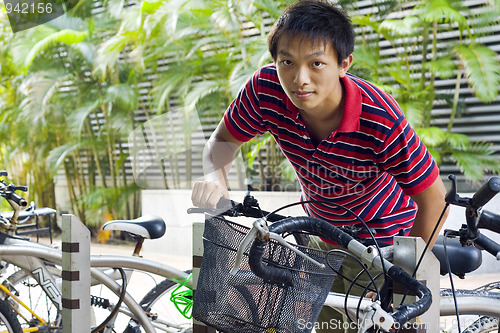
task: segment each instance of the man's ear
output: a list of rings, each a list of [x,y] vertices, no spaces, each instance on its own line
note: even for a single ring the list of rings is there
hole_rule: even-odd
[[[344,77],[349,69],[352,63],[353,59],[353,55],[351,54],[343,60],[340,66],[340,77]]]

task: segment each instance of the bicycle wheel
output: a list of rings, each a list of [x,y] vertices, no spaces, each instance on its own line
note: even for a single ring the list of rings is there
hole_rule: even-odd
[[[189,289],[185,287],[177,288],[181,285],[173,281],[165,279],[148,292],[140,302],[140,306],[148,313],[148,315],[152,320],[153,325],[161,329],[166,327],[177,330],[177,332],[192,332],[192,320],[183,316],[176,306],[171,300],[172,293],[186,291]],[[125,332],[142,332],[136,322],[131,320]],[[193,299],[188,294],[187,298]],[[187,275],[192,271],[186,271]]]
[[[479,333],[494,332],[498,332],[499,324],[499,320],[500,319],[491,317],[485,316],[481,316],[471,324],[464,330],[463,329],[463,333]]]
[[[22,333],[23,331],[17,318],[15,313],[8,303],[0,300],[0,332],[18,333]]]
[[[60,312],[50,299],[36,280],[29,274],[23,270],[18,270],[10,275],[2,284],[6,287],[29,308],[32,312],[25,308],[18,302],[8,295],[4,294],[2,298],[12,307],[17,314],[17,319],[23,329],[35,327],[42,325],[49,325],[51,332],[57,332],[62,330],[62,316]],[[61,272],[56,266],[46,266],[49,271],[54,277],[61,277]]]

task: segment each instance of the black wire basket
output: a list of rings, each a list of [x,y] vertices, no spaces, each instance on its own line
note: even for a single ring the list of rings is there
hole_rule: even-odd
[[[290,270],[293,277],[291,286],[265,281],[251,272],[248,263],[248,247],[245,251],[239,272],[234,276],[229,273],[234,264],[238,247],[250,228],[219,217],[208,217],[205,222],[205,227],[203,239],[204,253],[196,290],[194,296],[193,317],[221,332],[236,333],[257,332],[282,333],[305,333],[311,331],[336,276],[335,270],[339,269],[344,258],[343,254],[329,254],[325,251],[299,246],[295,246],[312,258],[326,265],[326,268],[320,268],[279,243],[271,240],[268,245],[263,257],[264,264]],[[330,266],[326,263],[327,258]]]

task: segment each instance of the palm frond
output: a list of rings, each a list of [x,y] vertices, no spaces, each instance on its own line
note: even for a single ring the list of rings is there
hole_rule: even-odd
[[[467,46],[462,44],[455,45],[454,50],[463,62],[465,67],[468,79],[476,96],[483,102],[493,102],[498,94],[498,87],[500,84],[500,64],[498,60],[496,52],[485,46],[476,43],[472,43]]]
[[[85,122],[88,117],[91,113],[97,109],[100,104],[96,99],[95,101],[88,101],[80,107],[72,111],[68,118],[68,125],[72,132],[76,132],[78,137],[82,133]]]
[[[82,142],[69,142],[69,143],[59,146],[51,150],[48,155],[47,160],[48,165],[51,171],[51,173],[55,175],[68,156],[74,152],[78,151],[82,146]]]
[[[483,142],[477,142],[460,149],[453,149],[451,152],[451,157],[461,169],[466,177],[473,182],[481,181],[485,173],[489,171],[497,173],[500,172],[500,156],[493,155],[493,151],[491,148],[491,144]]]
[[[431,23],[433,22],[454,24],[453,23],[458,24],[460,31],[466,30],[470,31],[470,27],[467,21],[467,18],[461,13],[466,9],[462,6],[461,8],[455,8],[449,0],[428,0],[430,1],[425,1],[420,5],[416,7],[416,11],[420,14],[417,14],[424,20]]]
[[[63,43],[69,45],[81,42],[86,39],[88,35],[87,32],[78,31],[67,29],[65,29],[49,35],[39,41],[35,44],[27,55],[24,62],[24,68],[29,68],[33,61],[37,55],[53,46],[58,43]]]
[[[110,102],[123,109],[131,111],[136,110],[138,105],[138,93],[136,89],[131,86],[127,84],[121,84],[117,85],[113,85],[107,88],[106,95],[106,100]]]
[[[94,61],[94,65],[93,74],[102,79],[106,77],[108,68],[113,68],[116,64],[122,51],[131,41],[135,39],[135,34],[120,34],[116,35],[106,41],[99,47]]]
[[[418,135],[422,141],[428,148],[432,147],[436,147],[442,145],[447,139],[446,132],[441,129],[437,127],[422,127],[420,128],[416,128],[415,130]]]
[[[409,36],[413,36],[420,33],[420,20],[415,16],[408,16],[402,19],[387,19],[382,22],[378,27],[378,31],[384,35],[390,34],[391,36],[398,37],[404,36],[405,37]]]
[[[197,103],[201,100],[206,96],[221,90],[221,82],[217,80],[210,80],[206,80],[200,81],[193,83],[192,88],[186,96],[185,99],[186,103],[185,104],[188,110],[195,110]]]
[[[44,121],[45,114],[53,96],[57,93],[57,89],[64,81],[68,80],[73,76],[63,71],[52,70],[50,71],[41,71],[33,74],[26,78],[21,84],[19,90],[25,96],[20,104],[21,114],[31,121],[34,122],[38,120]]]

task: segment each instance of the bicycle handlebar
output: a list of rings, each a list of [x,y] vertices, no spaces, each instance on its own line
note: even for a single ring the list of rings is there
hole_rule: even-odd
[[[479,234],[477,239],[474,240],[474,243],[489,253],[496,257],[497,260],[500,260],[500,244],[499,244],[488,237],[481,233],[482,234]]]
[[[12,200],[14,202],[18,205],[22,207],[26,207],[28,204],[26,200],[14,192],[8,191],[4,197],[8,200]]]
[[[202,214],[206,213],[215,215],[226,216],[243,216],[253,218],[260,218],[266,215],[266,220],[273,222],[281,220],[287,217],[279,214],[271,214],[267,211],[261,210],[257,208],[240,203],[234,201],[226,198],[221,198],[217,204],[217,208],[189,208],[187,211],[188,214]]]
[[[19,195],[15,193],[16,190],[27,191],[27,187],[23,186],[15,186],[12,184],[8,185],[4,182],[0,180],[0,195],[6,199],[12,201],[21,207],[26,207],[28,204],[26,200]]]
[[[497,233],[500,233],[500,215],[486,210],[482,210],[478,219],[478,220],[477,224],[478,228],[490,230]]]
[[[292,217],[277,222],[269,226],[269,232],[273,232],[278,234],[305,231],[326,238],[339,244],[344,248],[348,248],[358,256],[361,254],[356,252],[359,246],[366,248],[358,242],[351,236],[326,221],[310,217]],[[400,268],[381,258],[380,260],[384,260],[384,265],[389,268],[387,274],[396,281],[405,286],[419,297],[418,301],[412,304],[400,305],[392,315],[395,322],[400,324],[404,324],[409,320],[418,316],[426,312],[429,308],[432,302],[432,297],[431,292],[427,287]],[[268,281],[287,284],[288,285],[292,284],[290,271],[284,269],[263,265],[262,259],[267,243],[267,241],[255,240],[249,252],[249,265],[254,274]],[[349,245],[353,242],[359,243],[350,249]]]
[[[500,177],[491,177],[486,183],[482,185],[480,189],[474,194],[470,202],[471,207],[476,210],[483,206],[493,198],[500,190]]]

